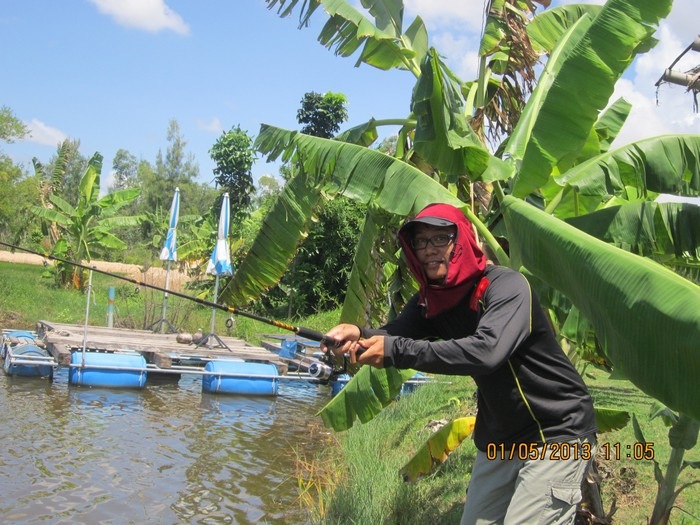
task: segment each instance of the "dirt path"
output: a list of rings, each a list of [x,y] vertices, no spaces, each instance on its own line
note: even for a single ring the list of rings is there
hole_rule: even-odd
[[[123,274],[133,279],[163,287],[164,286],[167,272],[165,268],[161,267],[151,267],[144,274],[143,267],[136,265],[92,260],[90,264],[98,269],[113,273]],[[8,251],[0,250],[0,261],[7,262],[42,265],[47,259],[38,255],[17,252],[13,253]],[[175,291],[181,291],[185,284],[189,279],[186,273],[174,268],[170,273],[170,278],[168,288]]]

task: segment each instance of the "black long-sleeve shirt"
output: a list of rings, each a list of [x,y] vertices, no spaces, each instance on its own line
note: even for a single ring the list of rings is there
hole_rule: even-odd
[[[384,365],[432,373],[473,376],[478,388],[478,408],[474,439],[478,448],[484,451],[489,443],[502,444],[560,442],[588,436],[596,432],[595,417],[591,398],[582,379],[557,342],[548,321],[527,281],[521,274],[506,267],[488,266],[484,274],[489,281],[477,312],[469,308],[469,294],[455,307],[430,319],[424,317],[417,295],[412,298],[397,318],[378,331],[364,331],[364,335],[386,332]]]

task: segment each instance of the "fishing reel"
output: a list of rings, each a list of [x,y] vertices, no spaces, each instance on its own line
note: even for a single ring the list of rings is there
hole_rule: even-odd
[[[308,374],[322,384],[326,384],[335,379],[340,375],[348,373],[348,356],[343,356],[342,361],[342,365],[339,365],[333,353],[330,351],[325,353],[324,353],[320,360],[311,364],[308,369]]]

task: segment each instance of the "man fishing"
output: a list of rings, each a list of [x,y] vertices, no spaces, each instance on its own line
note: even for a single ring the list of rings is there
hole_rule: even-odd
[[[419,290],[396,318],[378,330],[342,323],[325,334],[340,342],[333,350],[336,355],[349,354],[351,362],[378,367],[408,368],[429,373],[472,376],[478,388],[474,439],[478,452],[474,463],[462,518],[462,525],[499,523],[564,524],[574,523],[577,503],[581,500],[581,484],[595,451],[596,426],[592,400],[582,379],[557,342],[548,320],[525,278],[519,272],[489,263],[477,242],[470,223],[459,209],[445,204],[431,204],[400,229],[399,238],[408,265],[419,284]]]

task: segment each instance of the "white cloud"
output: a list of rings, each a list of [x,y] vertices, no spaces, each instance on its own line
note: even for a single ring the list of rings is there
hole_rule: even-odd
[[[201,119],[197,119],[197,127],[202,130],[214,134],[219,134],[223,132],[224,128],[219,118],[214,116],[210,121],[206,121]]]
[[[48,146],[56,146],[68,138],[66,134],[59,130],[51,127],[37,119],[33,119],[29,122],[25,122],[25,124],[29,130],[29,136],[25,139],[26,141]]]
[[[445,57],[448,65],[460,79],[464,80],[477,78],[478,73],[479,58],[478,55],[478,41],[476,42],[467,35],[463,36],[457,36],[453,33],[441,33],[436,36],[434,44],[439,53]]]
[[[430,31],[438,26],[458,29],[461,33],[470,32],[480,32],[485,18],[484,11],[484,2],[445,0],[405,0],[404,4],[406,12],[410,14],[410,20],[418,13]]]
[[[189,27],[180,15],[174,11],[162,0],[90,0],[102,13],[112,17],[118,24],[157,33],[162,30],[170,30],[186,36],[190,31]]]

